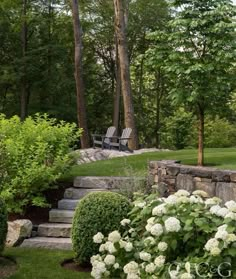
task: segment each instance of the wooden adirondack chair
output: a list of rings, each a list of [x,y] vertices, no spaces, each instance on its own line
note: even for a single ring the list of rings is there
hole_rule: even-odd
[[[110,141],[109,145],[109,149],[114,148],[118,148],[120,152],[121,151],[128,151],[133,152],[133,150],[129,149],[128,146],[128,141],[131,137],[130,136],[132,132],[132,129],[130,128],[124,128],[121,137],[114,137],[113,135],[112,139],[117,139],[117,142],[114,142]]]
[[[105,147],[109,148],[110,140],[114,135],[116,130],[116,128],[112,126],[107,129],[106,135],[92,134],[93,142],[93,148],[95,148],[97,144],[98,145],[102,147],[102,149],[107,148]]]

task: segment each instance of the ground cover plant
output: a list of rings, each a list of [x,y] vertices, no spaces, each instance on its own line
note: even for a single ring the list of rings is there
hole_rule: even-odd
[[[50,118],[46,115],[40,115],[38,114],[33,117],[28,117],[23,123],[18,116],[7,119],[4,115],[0,115],[0,132],[1,160],[0,197],[6,201],[8,211],[13,212],[23,212],[26,206],[31,205],[39,206],[43,207],[48,206],[44,196],[45,191],[52,187],[54,182],[65,172],[68,170],[72,162],[72,160],[69,154],[71,148],[80,135],[80,130],[76,129],[76,125]]]
[[[96,193],[91,193],[82,199],[76,209],[73,221],[72,235],[73,249],[75,253],[76,261],[80,264],[87,264],[90,262],[90,258],[93,254],[98,252],[98,247],[93,242],[93,236],[98,230],[106,235],[110,231],[118,228],[121,220],[126,217],[130,208],[130,203],[127,198],[117,193],[107,192],[94,192]]]
[[[202,276],[207,276],[207,278],[221,278],[225,276],[234,278],[232,271],[236,263],[236,201],[230,201],[226,202],[224,207],[219,205],[221,201],[218,197],[211,198],[207,198],[207,192],[197,190],[191,194],[184,190],[180,190],[166,198],[159,198],[157,194],[152,194],[148,196],[138,195],[135,201],[132,209],[129,215],[129,219],[122,219],[120,231],[116,230],[104,236],[99,231],[94,237],[94,241],[99,247],[99,254],[92,256],[91,261],[93,267],[91,275],[96,279],[107,278],[119,278],[136,279],[153,278],[189,279],[198,278]]]
[[[147,166],[149,161],[156,160],[161,160],[165,159],[174,160],[180,160],[184,164],[197,165],[197,150],[193,149],[185,149],[183,150],[174,151],[158,152],[144,153],[140,155],[137,155],[94,162],[93,163],[78,165],[74,165],[71,170],[64,178],[69,180],[73,177],[78,176],[130,176],[136,174],[136,175],[145,176],[147,173]],[[215,167],[221,169],[229,169],[236,170],[236,148],[206,148],[205,151],[205,165]],[[128,167],[133,172],[126,172]]]

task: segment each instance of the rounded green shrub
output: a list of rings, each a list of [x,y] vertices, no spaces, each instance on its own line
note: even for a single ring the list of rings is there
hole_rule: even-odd
[[[4,202],[0,199],[0,256],[4,248],[5,244],[6,237],[7,231],[7,212],[6,207]]]
[[[98,252],[99,245],[94,243],[93,242],[93,237],[98,231],[105,235],[112,230],[119,229],[121,220],[126,217],[130,209],[130,205],[129,200],[125,197],[117,193],[107,192],[95,192],[89,194],[81,200],[78,206],[77,206],[73,221],[72,234],[73,249],[76,255],[76,261],[81,264],[89,263],[90,257]]]

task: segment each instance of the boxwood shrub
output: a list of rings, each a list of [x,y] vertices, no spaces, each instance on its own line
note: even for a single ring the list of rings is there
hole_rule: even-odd
[[[122,195],[117,193],[109,192],[94,192],[89,194],[81,200],[79,204],[76,209],[73,222],[72,235],[73,249],[75,253],[76,261],[80,264],[86,264],[90,262],[90,257],[98,252],[99,245],[94,243],[93,242],[93,236],[99,231],[105,235],[112,230],[119,229],[121,220],[126,217],[130,209],[130,203],[128,199]]]
[[[7,231],[7,212],[6,207],[4,202],[0,199],[0,256],[4,248],[5,244],[6,237]]]

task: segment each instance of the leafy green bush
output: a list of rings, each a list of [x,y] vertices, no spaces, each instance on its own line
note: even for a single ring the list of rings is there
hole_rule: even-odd
[[[127,214],[130,209],[130,204],[127,198],[117,193],[107,192],[95,192],[91,193],[81,200],[79,204],[76,209],[73,222],[72,235],[73,249],[76,255],[76,259],[80,264],[84,264],[89,262],[90,258],[93,254],[98,252],[98,245],[93,242],[93,237],[97,231],[107,234],[108,232],[119,228],[120,222]]]
[[[129,219],[125,219],[121,221],[121,225],[126,229],[124,233],[117,231],[110,232],[108,238],[99,233],[94,236],[94,242],[100,244],[99,250],[100,254],[95,255],[90,259],[93,266],[91,275],[95,278],[135,278],[139,279],[154,278],[189,279],[200,278],[226,278],[230,271],[235,266],[236,252],[236,201],[230,201],[226,202],[224,207],[220,206],[221,201],[218,197],[211,198],[207,198],[207,193],[197,190],[191,194],[184,190],[180,190],[167,198],[160,198],[155,194],[147,196],[141,196],[134,202],[134,206],[129,215]],[[231,274],[234,279],[235,274]]]
[[[45,191],[49,189],[58,178],[69,168],[72,161],[69,155],[70,149],[78,138],[81,131],[77,130],[75,124],[70,124],[63,121],[59,122],[55,119],[51,119],[46,115],[37,115],[33,117],[29,117],[22,123],[17,115],[7,120],[4,115],[0,115],[0,135],[1,159],[4,160],[4,165],[1,170],[0,193],[0,197],[6,201],[8,211],[13,212],[22,212],[27,205],[43,206],[47,205],[44,195]]]
[[[4,248],[5,244],[6,237],[7,231],[7,212],[6,207],[4,202],[0,199],[0,256]]]

